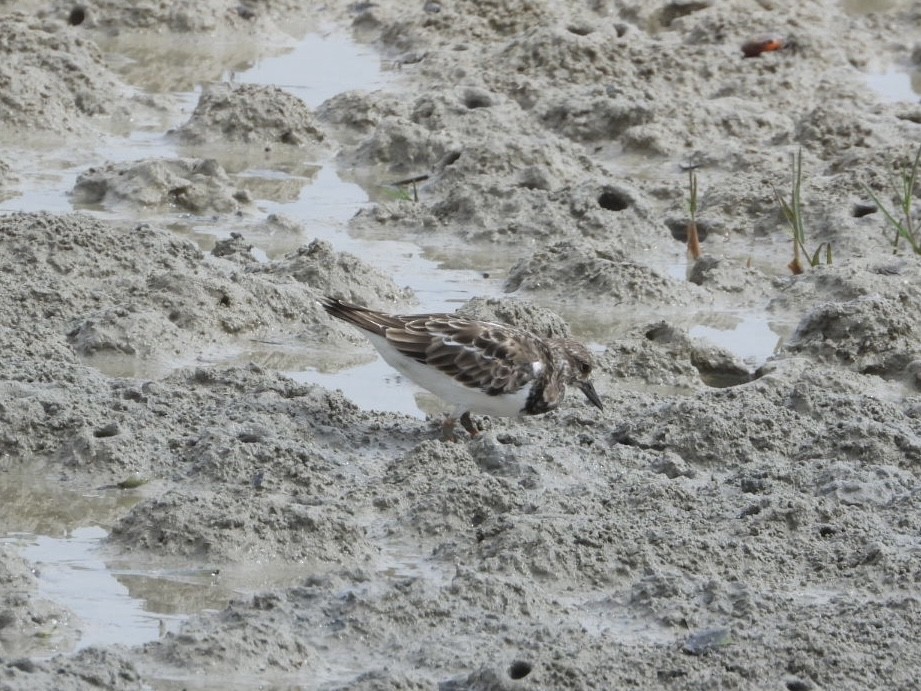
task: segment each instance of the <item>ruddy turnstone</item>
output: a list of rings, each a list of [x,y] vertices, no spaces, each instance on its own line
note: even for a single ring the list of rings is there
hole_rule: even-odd
[[[323,306],[330,315],[360,328],[389,365],[416,383],[454,406],[453,412],[445,421],[443,432],[446,439],[453,439],[453,429],[457,418],[474,439],[480,432],[469,417],[471,413],[509,417],[542,414],[557,408],[563,400],[567,384],[574,384],[583,392],[591,404],[602,410],[602,403],[590,379],[594,360],[585,345],[571,339],[544,339],[517,327],[471,319],[454,314],[392,315],[358,306],[332,297],[322,299]]]

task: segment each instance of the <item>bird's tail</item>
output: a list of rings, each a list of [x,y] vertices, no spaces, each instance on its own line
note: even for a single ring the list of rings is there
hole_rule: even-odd
[[[402,322],[398,318],[336,298],[326,296],[319,301],[328,314],[362,329],[385,337],[385,331],[389,328],[402,326]]]

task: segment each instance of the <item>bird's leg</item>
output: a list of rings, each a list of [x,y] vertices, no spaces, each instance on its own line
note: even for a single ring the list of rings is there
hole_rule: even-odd
[[[456,420],[452,415],[447,415],[442,424],[442,440],[445,441],[456,442],[457,440],[454,430]]]
[[[476,439],[480,433],[479,429],[471,419],[469,411],[462,413],[460,420],[462,426],[469,432],[471,439]]]

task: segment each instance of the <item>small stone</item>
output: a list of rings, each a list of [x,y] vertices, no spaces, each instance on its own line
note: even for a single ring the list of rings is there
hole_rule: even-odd
[[[683,477],[692,478],[696,476],[696,471],[682,458],[676,454],[670,452],[666,452],[650,464],[650,469],[654,472],[664,475],[670,479],[675,479],[679,477]]]

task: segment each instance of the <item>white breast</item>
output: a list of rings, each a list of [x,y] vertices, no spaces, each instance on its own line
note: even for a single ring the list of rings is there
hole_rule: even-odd
[[[365,333],[368,338],[388,364],[414,382],[454,406],[454,415],[467,411],[472,413],[504,417],[512,417],[520,415],[525,406],[531,386],[526,386],[513,394],[491,396],[479,390],[465,386],[434,367],[423,364],[399,352],[382,337],[374,334]]]

